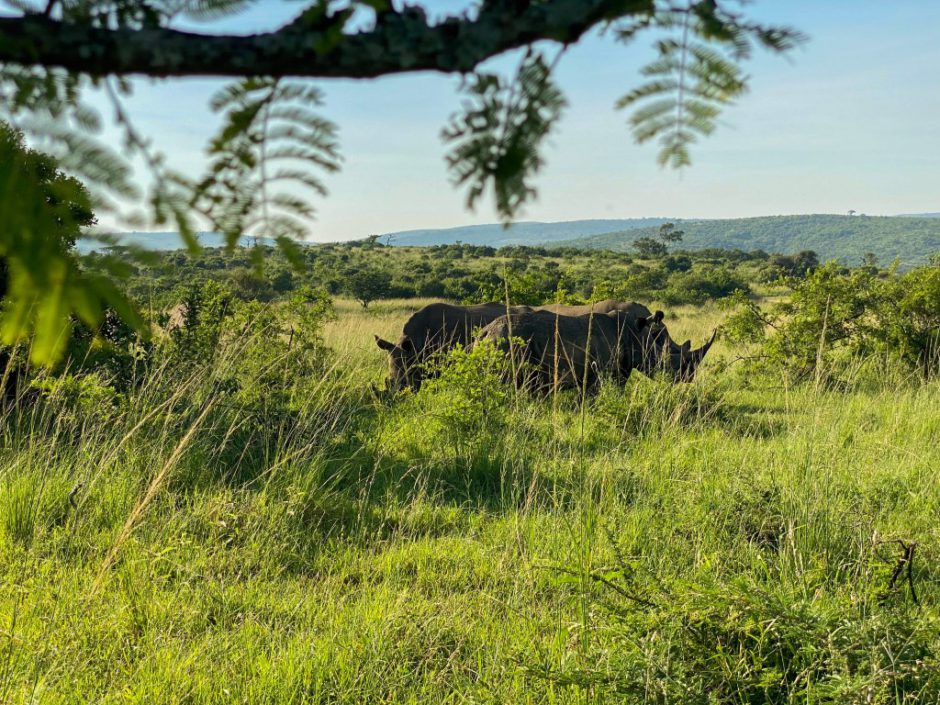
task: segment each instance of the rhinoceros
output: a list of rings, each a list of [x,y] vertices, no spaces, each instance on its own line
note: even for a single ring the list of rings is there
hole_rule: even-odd
[[[691,349],[691,341],[687,340],[680,345],[673,341],[666,326],[662,322],[662,315],[655,322],[653,312],[645,305],[635,302],[625,302],[614,299],[606,299],[593,304],[579,305],[555,304],[537,307],[536,310],[547,310],[561,315],[574,316],[589,314],[606,314],[616,311],[623,312],[635,322],[642,318],[656,324],[647,328],[645,348],[646,352],[637,367],[643,374],[651,375],[658,369],[663,370],[677,381],[692,381],[699,365],[715,340],[717,330],[714,331],[709,341],[697,349]]]
[[[650,376],[658,369],[663,369],[677,381],[691,381],[699,364],[713,343],[716,334],[701,348],[692,351],[690,340],[677,346],[663,323],[664,315],[661,310],[652,315],[642,304],[630,304],[599,314],[595,313],[570,316],[543,310],[500,316],[481,331],[478,339],[492,339],[512,351],[517,373],[528,386],[543,390],[556,387],[578,387],[585,383],[589,390],[595,388],[600,376],[606,373],[621,381],[627,379],[634,368]],[[517,351],[512,340],[522,340],[521,348]]]
[[[616,310],[601,314],[561,315],[552,311],[540,310],[500,316],[481,330],[475,342],[489,340],[509,351],[517,381],[527,388],[543,392],[558,388],[578,388],[584,385],[589,392],[595,389],[602,375],[608,374],[619,380],[625,380],[633,369],[643,366],[645,358],[654,352],[649,347],[659,342],[650,335],[661,327],[662,311],[650,317],[630,315],[624,311]]]
[[[653,314],[645,305],[635,302],[626,302],[613,299],[605,299],[592,304],[575,305],[559,304],[551,304],[534,307],[535,310],[542,310],[568,316],[574,316],[588,314],[607,314],[614,311],[620,311],[637,318],[642,317],[650,318]]]
[[[484,326],[508,312],[506,304],[497,301],[474,305],[460,305],[444,303],[434,303],[420,309],[412,315],[404,325],[402,334],[395,343],[375,336],[376,345],[389,354],[389,373],[385,383],[385,391],[393,393],[405,388],[419,389],[427,373],[426,364],[433,355],[457,346],[469,344],[474,330]],[[560,315],[603,314],[617,310],[624,311],[635,317],[652,315],[648,308],[635,302],[621,302],[611,298],[594,304],[576,305],[553,304],[535,307],[523,306],[509,306],[508,311],[513,314],[537,310],[551,311]]]
[[[666,354],[662,356],[651,355],[648,361],[652,365],[642,368],[645,374],[652,374],[657,366],[663,369],[673,377],[675,381],[689,382],[693,380],[698,367],[716,339],[717,330],[713,331],[709,340],[701,347],[697,349],[691,349],[691,340],[687,340],[680,345],[676,344],[665,329],[660,343]]]
[[[629,323],[635,326],[639,319],[653,320],[653,313],[643,304],[606,299],[593,304],[579,305],[552,304],[538,307],[514,306],[507,307],[504,303],[494,302],[468,306],[443,303],[430,304],[417,311],[408,319],[397,342],[393,343],[375,335],[376,344],[389,355],[389,373],[385,383],[385,392],[396,392],[405,388],[419,389],[427,373],[426,364],[433,355],[457,346],[469,344],[474,330],[484,326],[506,314],[515,315],[536,311],[550,312],[552,316],[605,315],[618,311],[625,325]],[[656,343],[655,350],[638,362],[637,366],[649,375],[658,366],[667,367],[676,376],[690,379],[709,345],[693,352],[688,341],[682,346],[674,344],[663,325],[649,331],[650,340]],[[669,350],[665,356],[660,353]]]
[[[444,303],[434,303],[421,308],[408,319],[397,342],[393,343],[375,335],[376,345],[389,354],[389,372],[384,391],[393,393],[406,388],[418,390],[427,373],[426,364],[435,354],[470,342],[474,331],[507,313],[516,314],[533,310],[526,306],[510,306],[495,301],[481,304],[467,306]]]

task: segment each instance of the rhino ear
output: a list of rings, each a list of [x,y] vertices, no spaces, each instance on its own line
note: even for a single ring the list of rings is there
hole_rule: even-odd
[[[653,321],[657,323],[661,322],[664,318],[664,312],[660,310],[658,310],[654,313],[653,320]]]
[[[378,335],[375,335],[375,340],[378,347],[386,351],[390,351],[394,349],[395,345],[392,343],[379,337]]]

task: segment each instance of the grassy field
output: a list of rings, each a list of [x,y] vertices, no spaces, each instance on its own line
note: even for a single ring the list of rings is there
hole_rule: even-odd
[[[940,386],[914,383],[889,373],[841,392],[746,378],[719,341],[695,383],[679,387],[636,375],[621,389],[609,384],[591,401],[526,399],[477,379],[446,378],[440,386],[382,407],[371,399],[366,386],[382,379],[384,360],[371,335],[395,338],[407,314],[423,302],[377,302],[367,311],[341,300],[324,336],[335,357],[288,422],[230,407],[214,380],[243,360],[237,345],[167,394],[157,373],[113,413],[93,404],[80,413],[52,405],[4,417],[0,442],[0,703],[935,703],[940,701],[940,571]],[[670,310],[672,335],[700,344],[722,315],[708,307]],[[909,577],[900,542],[916,545]]]

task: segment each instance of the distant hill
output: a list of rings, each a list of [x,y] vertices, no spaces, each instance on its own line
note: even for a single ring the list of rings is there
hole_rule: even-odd
[[[634,219],[583,220],[548,223],[542,222],[517,222],[506,228],[498,224],[477,225],[442,229],[425,229],[386,233],[379,238],[379,242],[402,246],[424,246],[460,243],[475,245],[486,245],[497,247],[512,245],[543,245],[559,241],[570,240],[616,231],[626,231],[640,228],[657,227],[671,219],[665,218],[636,218]]]
[[[905,266],[924,263],[930,255],[940,252],[940,218],[923,216],[898,217],[830,215],[793,215],[717,220],[676,221],[685,234],[681,247],[686,249],[723,248],[754,250],[790,254],[805,250],[815,250],[822,260],[837,259],[848,264],[857,264],[865,253],[874,253],[881,264],[888,264],[898,257]],[[615,231],[554,243],[554,245],[629,251],[635,238],[655,236],[657,227]]]
[[[185,248],[179,232],[126,232],[112,234],[119,238],[121,244],[133,245],[151,250],[160,251],[175,250]],[[196,233],[199,241],[204,247],[220,247],[225,244],[223,234],[209,232]],[[83,254],[104,249],[102,243],[96,240],[88,238],[80,238],[75,245],[79,253]],[[273,240],[266,238],[259,238],[259,243],[267,245],[275,244]],[[241,244],[245,245],[252,244],[253,240],[243,237]]]

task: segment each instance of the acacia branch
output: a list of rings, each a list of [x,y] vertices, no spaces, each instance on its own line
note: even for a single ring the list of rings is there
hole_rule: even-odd
[[[421,7],[378,13],[374,28],[354,34],[342,34],[349,12],[325,16],[309,10],[275,32],[245,36],[196,34],[165,28],[106,28],[34,14],[0,20],[0,63],[53,67],[92,76],[140,74],[155,77],[186,76],[294,76],[332,78],[372,78],[391,74],[420,71],[469,72],[486,59],[542,39],[571,44],[594,26],[623,17],[645,16],[653,12],[655,0],[485,0],[474,17],[451,17],[432,25]]]

